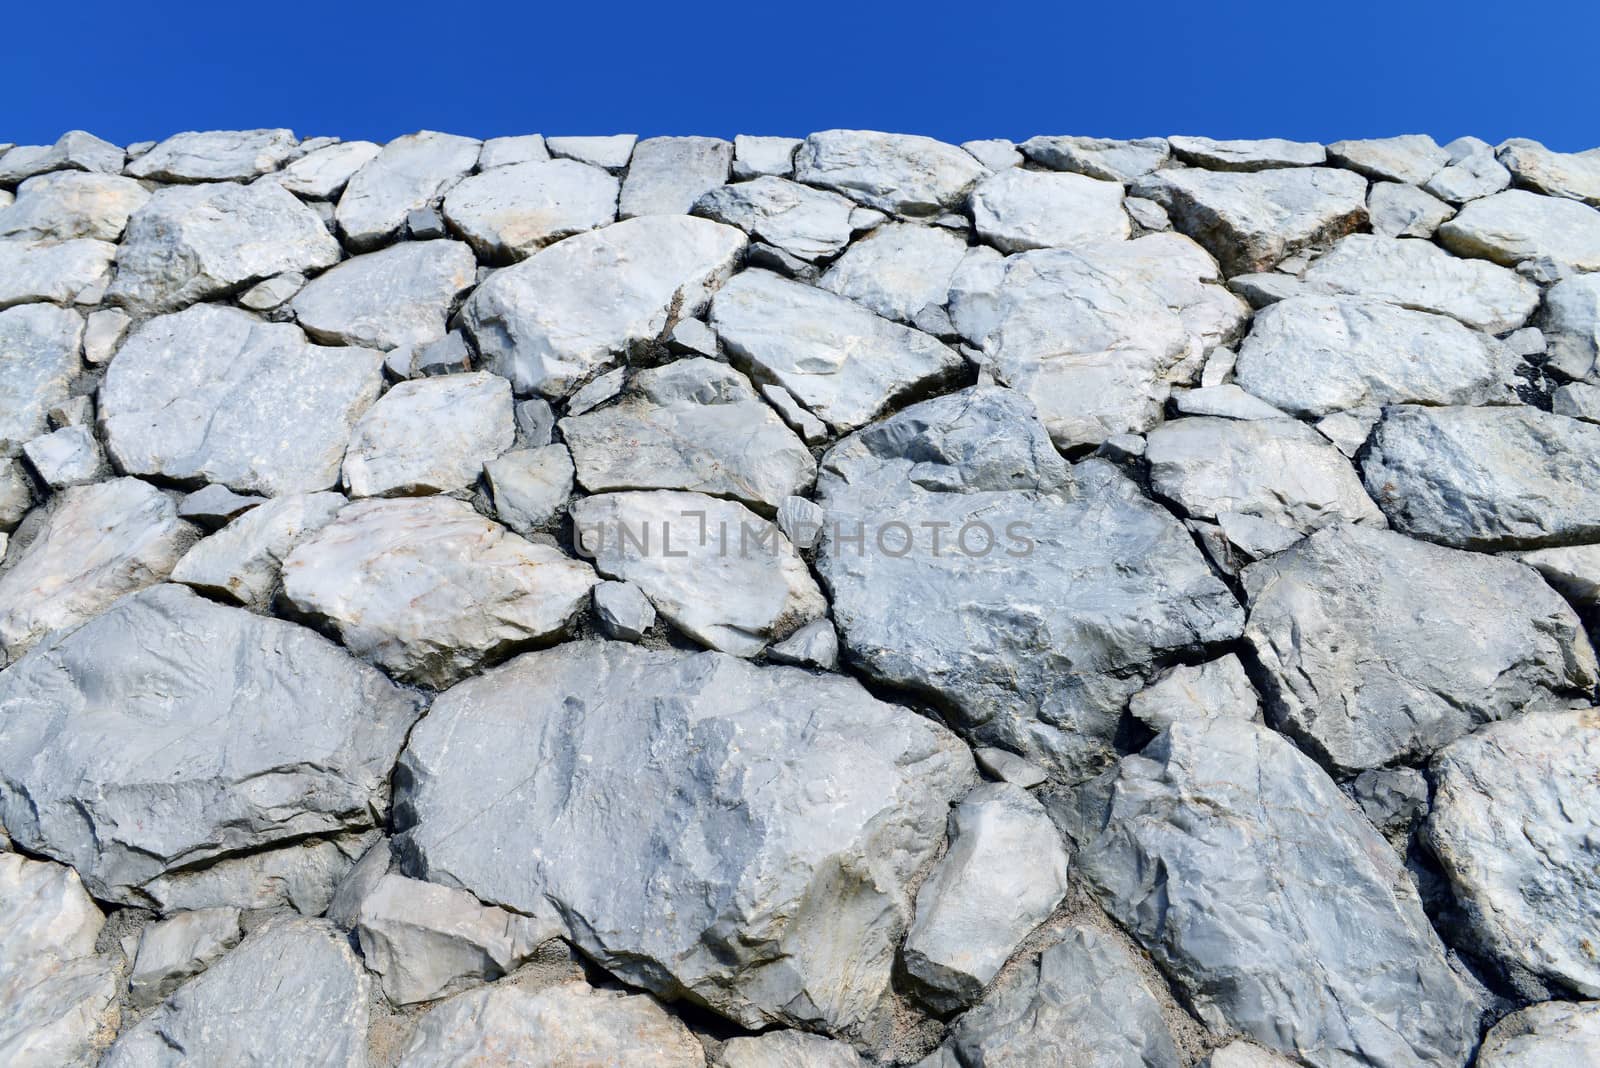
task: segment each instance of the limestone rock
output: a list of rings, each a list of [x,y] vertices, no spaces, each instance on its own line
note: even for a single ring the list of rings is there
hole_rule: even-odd
[[[336,209],[337,224],[349,246],[358,251],[368,251],[393,239],[405,224],[410,211],[434,204],[450,187],[476,165],[481,145],[478,140],[430,131],[423,131],[394,139],[350,177]]]
[[[1069,173],[1044,172],[1011,168],[980,181],[971,194],[971,207],[977,234],[1006,253],[1049,247],[1068,247],[1094,240],[1128,238],[1131,229],[1128,217],[1122,208],[1123,190],[1121,184]]]
[[[1166,161],[1170,152],[1168,142],[1160,137],[1126,141],[1089,137],[1059,136],[1035,136],[1018,146],[1029,160],[1051,169],[1070,171],[1104,180],[1127,182],[1154,171]]]
[[[142,932],[129,978],[130,998],[136,1007],[147,1008],[161,1002],[184,982],[203,971],[240,941],[240,910],[235,907],[220,907],[182,912],[148,927]]]
[[[832,624],[825,618],[803,625],[787,638],[769,647],[767,651],[768,658],[774,662],[814,668],[825,671],[837,671],[839,666],[837,634]]]
[[[1367,204],[1373,232],[1379,236],[1431,238],[1441,224],[1454,215],[1454,208],[1416,186],[1390,182],[1374,182],[1369,190]]]
[[[1177,665],[1130,699],[1128,712],[1153,731],[1160,732],[1177,723],[1225,717],[1260,721],[1260,699],[1237,656],[1231,653],[1218,659],[1197,665]]]
[[[265,499],[258,496],[237,494],[221,485],[210,484],[186,496],[179,502],[178,513],[180,517],[203,525],[212,529],[219,527],[241,514],[262,504]]]
[[[801,1031],[777,1030],[754,1036],[742,1036],[728,1040],[714,1062],[715,1068],[865,1068],[865,1064],[852,1047],[842,1042]]]
[[[538,134],[528,134],[487,139],[483,144],[478,163],[480,172],[495,168],[529,162],[548,162],[551,158],[543,137]]]
[[[942,313],[952,278],[968,251],[962,238],[942,228],[915,224],[892,224],[879,227],[847,249],[818,281],[820,287],[843,296],[884,317],[915,325],[936,333],[949,333],[948,320]]]
[[[610,171],[614,173],[626,168],[638,140],[635,134],[618,134],[606,136],[571,136],[547,137],[545,141],[549,154],[554,157],[574,160]]]
[[[0,185],[11,186],[35,175],[62,170],[76,170],[115,174],[123,170],[125,155],[122,149],[84,131],[74,130],[63,134],[52,146],[13,146],[0,157]]]
[[[1340,141],[1329,145],[1327,151],[1330,161],[1336,165],[1349,168],[1376,180],[1384,180],[1421,185],[1450,162],[1450,154],[1427,135],[1412,134],[1378,139]]]
[[[617,216],[618,180],[602,169],[569,159],[544,162],[529,162],[500,167],[466,178],[446,196],[442,210],[451,228],[469,242],[480,257],[497,264],[517,261],[558,240],[614,222]]]
[[[345,261],[309,282],[294,298],[290,306],[298,322],[314,341],[388,350],[404,345],[420,346],[445,336],[446,320],[461,295],[476,283],[476,261],[466,245],[450,241],[408,242]]]
[[[54,491],[95,481],[109,473],[103,453],[90,428],[80,425],[64,427],[28,442],[22,450],[29,464],[42,482]]]
[[[927,720],[873,699],[854,679],[753,665],[719,654],[643,650],[629,644],[588,642],[532,653],[440,695],[401,759],[399,807],[405,816],[401,845],[413,874],[469,890],[482,900],[537,916],[558,910],[573,941],[597,963],[631,984],[692,997],[748,1028],[780,1022],[839,1032],[864,1022],[884,995],[910,905],[907,881],[937,850],[948,806],[974,782],[971,760],[957,739]],[[664,887],[702,887],[692,895],[666,894]],[[512,853],[501,848],[511,832],[522,844]]]
[[[48,430],[47,414],[51,408],[67,400],[70,384],[80,370],[79,352],[85,323],[77,313],[45,304],[34,304],[0,310],[0,457],[19,455],[24,444]]]
[[[8,241],[45,241],[56,242],[86,239],[114,242],[121,237],[130,216],[150,199],[150,194],[137,182],[125,177],[75,171],[62,171],[31,178],[18,188],[16,202],[0,212],[0,237]]]
[[[119,344],[130,322],[129,316],[120,309],[102,309],[90,313],[87,318],[83,339],[83,352],[85,360],[92,365],[101,365],[108,362]]]
[[[106,286],[117,247],[107,242],[90,238],[61,242],[0,241],[0,309],[26,303],[46,301],[65,304],[95,301]]]
[[[32,484],[24,469],[24,463],[19,459],[2,459],[0,463],[0,531],[11,532],[27,513],[33,502]]]
[[[463,488],[475,481],[486,463],[512,447],[515,436],[510,385],[504,378],[483,371],[407,381],[395,385],[364,413],[353,429],[343,467],[343,479],[352,497],[390,496],[445,492]]]
[[[1567,547],[1543,549],[1514,554],[1516,558],[1533,567],[1582,614],[1587,616],[1600,607],[1600,545],[1579,545]]]
[[[635,145],[619,200],[618,215],[623,219],[652,214],[686,214],[702,195],[728,182],[735,147],[729,141],[706,137],[658,137],[641,140]]]
[[[722,186],[706,193],[693,206],[693,214],[737,227],[755,238],[804,261],[815,261],[835,255],[845,248],[864,215],[881,221],[882,215],[860,207],[840,194],[813,188],[778,177],[766,176],[751,181]]]
[[[139,892],[158,910],[169,915],[175,911],[226,908],[279,911],[291,908],[303,915],[318,916],[327,910],[336,890],[364,849],[377,835],[376,831],[364,830],[318,838],[297,840],[290,845],[228,857],[199,868],[170,871],[143,884]]]
[[[572,492],[574,481],[574,465],[567,446],[549,445],[536,448],[506,452],[484,465],[484,474],[498,521],[521,534],[528,534],[553,520],[566,503]]]
[[[1551,151],[1537,141],[1513,138],[1504,142],[1498,148],[1498,160],[1514,174],[1519,185],[1547,195],[1578,200],[1600,208],[1600,152],[1593,149],[1577,153],[1562,153]]]
[[[638,642],[655,623],[656,611],[637,585],[628,582],[606,581],[597,584],[593,590],[593,601],[599,623],[606,635],[617,640]]]
[[[1346,789],[1375,827],[1386,835],[1407,839],[1416,821],[1427,814],[1429,803],[1429,784],[1422,772],[1410,767],[1370,769],[1363,771],[1347,784]]]
[[[1006,139],[984,139],[961,142],[961,147],[992,172],[1020,166],[1025,159],[1022,154],[1012,142]]]
[[[512,267],[496,272],[474,292],[461,313],[462,322],[489,369],[510,379],[518,396],[534,393],[557,399],[609,365],[631,346],[659,338],[679,319],[695,316],[715,288],[730,275],[747,242],[737,229],[701,219],[654,215],[624,222],[566,239]]]
[[[1255,171],[1281,167],[1320,166],[1326,161],[1327,155],[1321,144],[1272,138],[1257,140],[1219,140],[1196,136],[1175,136],[1168,138],[1169,147],[1176,156],[1193,166],[1219,171]]]
[[[1548,366],[1560,374],[1573,379],[1600,379],[1600,274],[1590,274],[1564,280],[1551,287],[1545,295],[1541,323],[1549,354]]]
[[[47,639],[0,677],[0,817],[11,836],[28,849],[71,862],[98,898],[143,904],[142,884],[172,870],[310,834],[369,827],[385,815],[391,762],[419,712],[417,701],[312,632],[288,623],[213,604],[178,586],[165,585],[128,597],[79,628]]]
[[[1465,156],[1442,169],[1424,184],[1426,191],[1441,199],[1454,204],[1461,204],[1500,192],[1511,185],[1512,177],[1509,171],[1496,159],[1491,149]]]
[[[1481,1068],[1542,1068],[1546,1066],[1588,1064],[1600,1057],[1600,1004],[1592,1001],[1576,1003],[1553,1001],[1531,1006],[1501,1020],[1486,1036],[1476,1063]]]
[[[746,135],[740,134],[735,137],[732,170],[733,179],[741,181],[767,176],[787,177],[792,175],[795,155],[802,142],[797,138]]]
[[[214,482],[238,491],[274,495],[327,489],[336,485],[351,427],[377,397],[382,378],[382,352],[358,348],[325,348],[310,344],[296,325],[263,323],[240,310],[204,305],[147,321],[121,346],[100,390],[100,419],[109,454],[121,470],[185,483]]]
[[[241,131],[184,132],[169,137],[127,164],[124,172],[132,177],[179,183],[224,181],[245,182],[277,169],[295,155],[297,141],[289,129],[257,129]]]
[[[379,154],[382,146],[368,141],[351,141],[338,143],[312,151],[288,164],[273,180],[290,192],[305,198],[323,200],[331,199],[339,195],[357,171]]]
[[[988,171],[967,153],[954,146],[922,136],[849,130],[831,130],[811,134],[797,151],[794,176],[801,182],[834,190],[870,207],[905,216],[934,216],[960,206],[967,193]]]
[[[1208,416],[1245,420],[1273,420],[1287,418],[1287,413],[1245,391],[1240,386],[1231,383],[1222,385],[1175,391],[1171,400],[1179,414],[1191,416]]]
[[[248,512],[190,549],[172,570],[171,580],[193,587],[212,596],[251,608],[265,608],[278,582],[282,562],[301,541],[330,522],[347,501],[341,494],[330,492],[289,495],[275,498]]]
[[[1438,239],[1446,248],[1460,256],[1484,258],[1506,266],[1514,266],[1525,260],[1545,258],[1580,271],[1600,270],[1600,211],[1572,200],[1543,196],[1523,190],[1508,190],[1467,204],[1455,217],[1439,228]]]

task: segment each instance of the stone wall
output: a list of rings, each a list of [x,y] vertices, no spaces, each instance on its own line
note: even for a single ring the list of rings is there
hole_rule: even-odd
[[[1600,1061],[1600,724],[1591,638],[1600,589],[1600,154],[1417,136],[1332,143],[1052,137],[963,144],[845,130],[787,139],[406,136],[384,145],[262,131],[190,133],[124,149],[80,132],[0,156],[0,1063],[22,1065],[353,1065],[978,1066],[1549,1065]]]

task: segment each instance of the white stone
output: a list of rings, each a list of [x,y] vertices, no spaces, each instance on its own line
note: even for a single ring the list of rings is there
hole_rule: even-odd
[[[480,148],[478,140],[424,130],[392,140],[350,178],[336,208],[336,221],[349,246],[361,252],[388,242],[400,232],[412,210],[428,207],[477,164]]]
[[[988,171],[967,153],[954,146],[923,136],[850,130],[831,130],[811,134],[796,154],[795,176],[798,181],[831,189],[878,210],[908,216],[935,216],[960,206],[968,192]]]
[[[499,167],[466,178],[445,197],[443,208],[445,220],[488,262],[508,263],[520,260],[546,246],[574,234],[604,226],[617,219],[618,180],[599,167],[564,159],[543,162],[528,162]]]
[[[498,520],[519,534],[527,534],[550,523],[566,504],[574,486],[574,465],[567,446],[557,444],[506,452],[484,465],[484,475]]]
[[[745,135],[740,133],[734,140],[735,153],[731,176],[740,181],[765,176],[789,177],[793,174],[795,154],[802,142],[797,138]]]
[[[341,494],[330,492],[280,496],[250,510],[190,549],[172,570],[171,579],[227,601],[253,608],[265,608],[277,584],[282,563],[297,544],[331,521],[347,501]]]
[[[484,141],[478,162],[479,170],[484,171],[500,167],[529,162],[546,162],[551,158],[543,137],[539,134],[529,134],[494,138]]]
[[[356,172],[380,153],[382,146],[370,141],[339,142],[313,151],[290,163],[275,177],[275,181],[290,192],[308,199],[329,200],[339,195]]]
[[[114,242],[121,237],[131,214],[150,200],[150,193],[137,182],[125,177],[75,171],[60,171],[29,179],[19,187],[15,202],[0,212],[0,238],[10,241],[67,241],[84,238]]]
[[[476,262],[467,245],[452,241],[408,242],[346,260],[310,281],[294,298],[291,307],[298,322],[313,340],[326,344],[341,344],[388,350],[404,345],[419,346],[445,336],[446,320],[461,294],[476,284]]]
[[[18,304],[45,301],[68,305],[91,297],[97,301],[110,277],[111,266],[118,246],[94,239],[79,239],[65,242],[0,241],[0,310]]]
[[[365,412],[353,430],[343,465],[343,480],[352,497],[390,496],[448,492],[468,486],[477,479],[485,463],[511,448],[515,437],[510,386],[505,379],[482,371],[399,382]]]
[[[289,129],[256,129],[258,130],[188,132],[172,135],[126,165],[125,173],[133,177],[167,182],[246,181],[277,169],[295,155],[297,142]]]
[[[607,170],[614,173],[627,167],[638,138],[633,134],[617,134],[608,136],[564,136],[546,137],[545,141],[548,152],[553,157],[571,159]]]
[[[728,182],[734,150],[733,144],[721,139],[705,137],[658,137],[639,141],[635,146],[622,187],[617,216],[624,219],[653,214],[686,214],[702,195]]]
[[[239,908],[220,907],[181,912],[145,928],[141,935],[129,978],[130,999],[137,1008],[147,1008],[162,1001],[180,985],[212,964],[242,938]]]
[[[971,194],[971,210],[978,235],[1008,253],[1048,247],[1069,247],[1097,240],[1127,238],[1132,228],[1122,205],[1124,193],[1120,183],[1103,181],[1077,174],[1035,171],[1010,168],[981,181]]]

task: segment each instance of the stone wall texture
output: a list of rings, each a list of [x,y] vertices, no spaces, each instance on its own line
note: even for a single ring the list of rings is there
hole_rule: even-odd
[[[1414,136],[1329,143],[1053,136],[965,143],[840,129],[805,137],[464,137],[424,131],[381,145],[271,130],[188,133],[124,148],[77,131],[48,146],[0,146],[0,1065],[27,1066],[581,1066],[1035,1068],[1551,1066],[1600,1062],[1600,718],[1592,629],[1600,620],[1600,153]]]

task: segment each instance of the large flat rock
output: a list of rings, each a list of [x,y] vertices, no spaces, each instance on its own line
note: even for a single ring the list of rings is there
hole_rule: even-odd
[[[474,139],[430,131],[422,131],[392,140],[350,177],[337,206],[336,221],[346,243],[358,251],[368,251],[392,240],[404,226],[409,212],[435,203],[477,164],[482,143]]]
[[[0,310],[0,456],[18,456],[24,444],[48,430],[47,414],[51,408],[66,400],[71,382],[81,369],[80,350],[85,320],[75,312],[43,303]]]
[[[482,371],[426,378],[398,383],[367,409],[353,429],[342,469],[345,484],[352,497],[412,495],[463,489],[476,481],[485,465],[513,446],[515,435],[512,393],[506,379]]]
[[[908,216],[933,216],[960,206],[973,186],[989,172],[977,160],[960,148],[922,136],[851,130],[827,130],[809,135],[796,154],[795,180],[835,191],[877,210]]]
[[[453,188],[442,203],[445,220],[485,260],[497,263],[515,262],[563,238],[612,223],[617,217],[618,180],[600,168],[572,160],[526,162],[499,167],[468,177]]]
[[[1509,190],[1468,203],[1457,215],[1438,229],[1438,241],[1459,256],[1484,258],[1511,267],[1525,260],[1541,258],[1581,271],[1600,270],[1600,211],[1573,200],[1544,196],[1524,190]]]
[[[131,214],[147,202],[151,194],[137,182],[127,177],[75,171],[60,171],[32,178],[19,186],[15,203],[0,212],[0,237],[8,241],[65,241],[87,239],[115,242],[121,237]]]
[[[401,345],[420,346],[445,336],[447,318],[461,295],[476,283],[477,264],[471,250],[459,241],[409,242],[344,261],[307,284],[289,303],[297,321],[316,342],[391,350]]]

